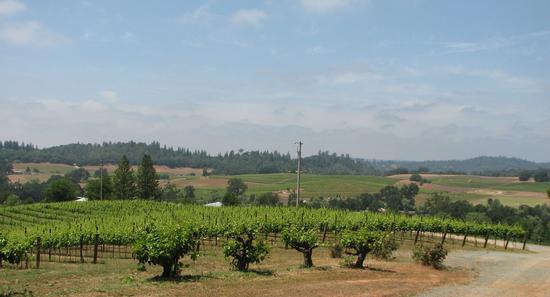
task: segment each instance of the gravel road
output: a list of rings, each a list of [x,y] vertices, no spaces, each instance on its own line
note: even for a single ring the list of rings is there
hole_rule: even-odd
[[[531,253],[477,250],[454,250],[450,252],[445,264],[450,267],[462,267],[474,271],[477,275],[471,283],[464,285],[448,285],[436,288],[423,292],[419,296],[431,297],[436,296],[491,296],[506,297],[527,296],[531,297],[540,296],[550,296],[550,247],[531,245],[527,245]]]

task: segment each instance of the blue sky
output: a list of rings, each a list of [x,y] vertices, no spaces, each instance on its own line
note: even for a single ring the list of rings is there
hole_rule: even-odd
[[[0,127],[0,139],[14,139],[46,146],[75,142],[93,142],[125,140],[150,141],[157,140],[165,144],[207,150],[213,153],[239,148],[294,151],[293,141],[301,137],[307,155],[321,149],[375,159],[458,159],[484,155],[514,156],[539,161],[550,161],[550,1],[391,1],[331,0],[230,1],[52,1],[0,0],[0,116],[5,121]]]

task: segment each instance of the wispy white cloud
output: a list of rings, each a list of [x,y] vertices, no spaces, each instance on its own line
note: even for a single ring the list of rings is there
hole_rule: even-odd
[[[324,46],[318,45],[314,46],[311,46],[306,49],[306,52],[309,54],[315,55],[326,54],[331,52],[331,50]]]
[[[38,22],[32,21],[27,21],[27,22],[16,24],[10,24],[0,28],[0,40],[13,45],[33,45],[41,47],[48,47],[69,42],[71,40],[64,36],[51,31]]]
[[[182,15],[179,19],[180,22],[184,24],[202,24],[210,22],[217,18],[217,15],[211,11],[210,4],[202,5],[193,10]]]
[[[365,70],[361,71],[353,71],[341,72],[328,75],[322,75],[317,77],[317,81],[321,84],[329,83],[330,84],[353,84],[368,81],[378,80],[383,79],[383,75],[368,71]]]
[[[243,9],[234,13],[230,18],[232,23],[238,25],[250,25],[258,27],[261,27],[268,18],[268,14],[262,10],[256,9]]]
[[[122,40],[127,43],[135,43],[136,41],[136,37],[134,33],[132,32],[127,31],[122,34]]]
[[[6,16],[15,14],[26,10],[26,6],[23,2],[16,0],[0,0],[0,16]]]
[[[364,2],[366,1],[354,0],[299,0],[300,4],[305,11],[311,13],[317,13],[321,14],[334,12],[342,9],[347,8],[358,2]]]
[[[494,36],[485,40],[475,41],[456,41],[439,43],[446,51],[446,53],[470,53],[493,50],[515,46],[531,40],[533,40],[550,37],[550,30],[541,30],[543,31],[538,31],[521,34],[506,36]]]
[[[513,88],[518,91],[532,93],[544,91],[544,83],[534,78],[509,73],[498,69],[480,69],[460,67],[452,67],[446,70],[447,72],[454,75],[459,75],[482,78],[495,81],[509,88]]]
[[[100,97],[104,100],[109,103],[116,103],[119,99],[118,94],[114,91],[110,90],[107,90],[100,92]]]

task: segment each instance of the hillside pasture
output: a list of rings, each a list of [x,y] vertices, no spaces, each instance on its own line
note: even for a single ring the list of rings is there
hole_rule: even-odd
[[[331,197],[338,195],[344,197],[356,196],[362,193],[369,192],[376,192],[386,186],[394,184],[395,180],[389,178],[372,176],[330,175],[321,175],[303,174],[301,181],[301,195],[305,198],[310,198],[318,196]],[[259,194],[267,192],[277,192],[282,193],[288,190],[296,188],[296,175],[289,173],[277,173],[275,174],[251,174],[231,176],[213,176],[207,177],[197,176],[178,178],[169,181],[179,187],[183,187],[188,185],[192,185],[198,189],[218,191],[224,191],[229,178],[241,178],[248,186],[247,194]]]
[[[518,207],[521,205],[528,205],[533,206],[539,204],[550,204],[550,200],[546,194],[546,190],[550,187],[550,183],[546,182],[542,183],[536,183],[531,181],[525,182],[518,181],[517,177],[488,177],[482,176],[450,175],[422,174],[423,177],[431,181],[420,186],[421,190],[416,200],[418,204],[423,204],[431,193],[440,192],[446,192],[452,200],[466,200],[473,204],[486,204],[488,199],[499,199],[502,204],[514,207]],[[397,181],[397,185],[410,183],[408,174],[390,176]]]
[[[11,182],[15,182],[24,183],[33,180],[37,180],[41,182],[47,181],[52,175],[63,175],[71,171],[79,168],[79,167],[67,164],[47,163],[24,163],[14,162],[13,165],[14,171],[19,172],[25,172],[27,167],[31,169],[31,174],[12,174],[8,176]],[[158,174],[167,174],[171,179],[195,174],[196,175],[202,175],[202,169],[183,167],[172,168],[161,165],[156,165],[154,166]],[[91,175],[99,169],[100,165],[95,165],[93,166],[83,166]],[[116,164],[104,164],[104,167],[109,173],[113,173],[117,166]],[[137,165],[132,166],[134,171],[137,171]],[[39,172],[32,172],[33,169],[37,169]]]

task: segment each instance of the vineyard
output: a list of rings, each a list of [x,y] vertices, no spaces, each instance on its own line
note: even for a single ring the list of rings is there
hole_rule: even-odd
[[[253,228],[273,242],[277,241],[284,230],[294,226],[307,230],[316,230],[323,241],[336,238],[341,232],[349,231],[353,232],[365,229],[407,234],[416,241],[427,232],[442,234],[443,242],[446,236],[459,235],[464,236],[464,244],[467,236],[485,238],[485,247],[489,239],[500,239],[507,243],[511,240],[522,240],[525,235],[523,230],[518,226],[482,224],[440,218],[364,212],[353,212],[332,210],[283,207],[232,207],[212,208],[195,205],[172,204],[147,201],[96,201],[98,202],[77,203],[73,202],[30,205],[0,208],[0,255],[4,260],[16,265],[40,256],[40,252],[51,260],[52,255],[72,255],[83,262],[85,257],[93,258],[94,262],[100,257],[132,257],[131,247],[137,240],[141,230],[153,225],[159,227],[193,226],[201,239],[215,242],[216,245],[228,235],[244,228]]]

